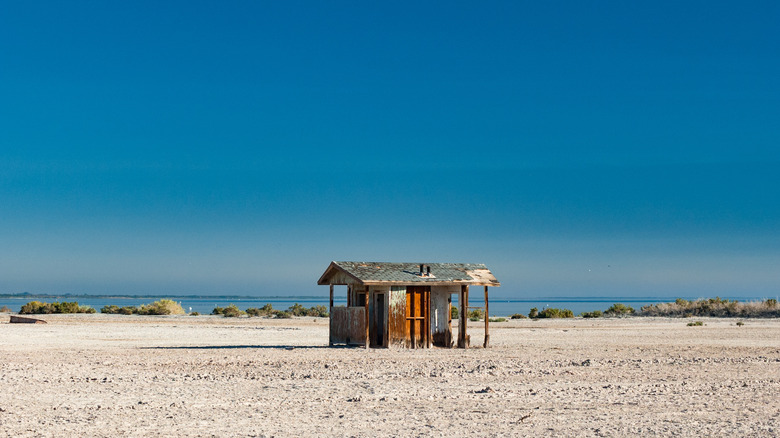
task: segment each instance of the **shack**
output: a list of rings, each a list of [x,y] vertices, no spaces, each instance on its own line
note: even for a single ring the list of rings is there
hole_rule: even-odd
[[[334,262],[327,267],[317,284],[330,286],[330,344],[363,345],[367,347],[384,347],[429,348],[433,346],[447,348],[468,348],[471,340],[467,332],[468,311],[477,307],[469,305],[469,286],[484,286],[485,337],[483,345],[486,349],[489,344],[489,313],[488,286],[497,287],[501,285],[484,264],[444,263]],[[452,296],[458,294],[459,314],[457,342],[453,339],[453,333],[451,313]],[[337,284],[347,286],[347,306],[334,306],[334,288]]]

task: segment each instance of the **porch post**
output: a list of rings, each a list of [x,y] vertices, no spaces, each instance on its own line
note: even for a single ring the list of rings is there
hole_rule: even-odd
[[[365,349],[369,349],[370,345],[369,328],[370,327],[369,322],[369,312],[370,292],[370,288],[366,285],[365,300]]]
[[[426,319],[428,323],[427,326],[427,331],[426,335],[427,341],[427,348],[432,348],[432,328],[431,295],[431,291],[429,287],[426,293],[427,297],[426,298]]]
[[[483,347],[488,349],[490,336],[489,333],[489,315],[488,292],[488,286],[484,286],[484,290],[485,312],[485,333]]]
[[[468,293],[469,285],[461,285],[461,291],[459,299],[460,313],[458,344],[458,348],[468,348],[467,322],[468,320]]]
[[[330,298],[329,315],[329,319],[332,318],[333,307],[334,301],[334,285],[330,283],[329,287],[330,291]],[[329,322],[329,346],[333,346],[332,338],[330,332],[331,328],[331,324]]]

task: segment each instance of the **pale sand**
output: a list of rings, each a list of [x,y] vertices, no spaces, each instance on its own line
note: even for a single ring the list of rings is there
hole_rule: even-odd
[[[0,436],[524,436],[780,436],[780,320],[746,320],[744,328],[735,326],[736,320],[702,318],[705,327],[687,327],[684,319],[523,320],[491,324],[492,349],[383,350],[327,347],[327,319],[302,318],[289,320],[201,317],[147,317],[112,315],[47,315],[48,325],[8,324],[8,315],[0,315]],[[481,343],[480,324],[470,327],[473,343]]]

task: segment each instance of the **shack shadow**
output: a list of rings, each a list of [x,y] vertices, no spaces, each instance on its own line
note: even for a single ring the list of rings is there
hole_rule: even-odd
[[[267,349],[288,350],[292,350],[337,349],[346,349],[365,348],[360,346],[347,346],[341,345],[337,346],[319,345],[310,346],[304,345],[220,345],[218,346],[172,346],[150,347],[140,347],[140,349],[159,350],[211,350],[234,349]]]

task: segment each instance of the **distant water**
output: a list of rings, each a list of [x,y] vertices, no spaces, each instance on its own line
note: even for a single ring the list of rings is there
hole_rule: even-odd
[[[203,314],[210,314],[214,307],[224,307],[230,304],[235,304],[242,310],[252,307],[258,308],[270,303],[276,310],[285,310],[296,303],[309,307],[320,305],[329,306],[329,297],[292,297],[288,298],[274,297],[265,298],[261,297],[249,299],[245,298],[177,298],[173,296],[161,296],[142,299],[136,298],[77,298],[73,297],[53,298],[0,298],[0,308],[7,305],[13,312],[18,312],[23,305],[32,300],[48,302],[59,301],[76,301],[81,305],[91,306],[99,312],[101,308],[107,305],[128,306],[141,306],[166,297],[180,302],[186,312],[194,311]],[[580,299],[568,298],[541,298],[517,300],[513,299],[498,299],[489,301],[490,316],[507,316],[517,313],[527,315],[534,306],[539,310],[549,307],[570,309],[576,316],[585,311],[605,310],[615,303],[622,303],[638,309],[646,305],[675,300],[667,297],[663,298],[645,297],[641,298],[584,298]],[[484,301],[471,298],[470,306],[484,306]],[[346,305],[346,299],[343,297],[334,299],[336,305]],[[453,294],[453,305],[458,305],[457,296]],[[740,298],[739,301],[751,301],[751,299]]]

